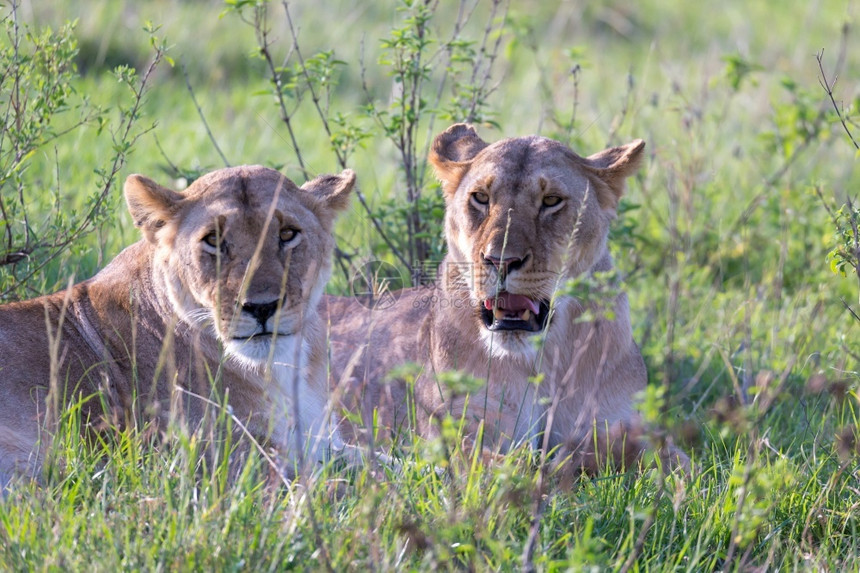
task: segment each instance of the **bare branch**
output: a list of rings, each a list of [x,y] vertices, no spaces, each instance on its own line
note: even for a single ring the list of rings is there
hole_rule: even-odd
[[[375,229],[391,251],[411,275],[413,271],[413,267],[402,253],[393,243],[384,231],[379,221],[373,213],[363,194],[360,190],[356,189],[355,192],[358,199],[368,216]],[[360,59],[360,72],[362,83],[362,88],[368,100],[368,104],[371,116],[380,126],[384,128],[384,122],[373,104],[373,99],[367,83],[366,69],[364,64],[363,49],[364,43],[362,39],[362,47]]]
[[[635,79],[631,69],[627,75],[627,89],[625,95],[624,102],[620,111],[613,119],[607,139],[607,146],[612,145],[614,140],[630,113],[634,103],[635,95]]]
[[[839,106],[836,102],[834,96],[833,91],[838,79],[838,74],[834,74],[832,81],[829,81],[824,70],[823,63],[823,55],[824,51],[823,49],[814,56],[818,62],[819,72],[819,83],[825,91],[839,119],[844,130],[849,138],[855,149],[860,150],[860,146],[854,137],[847,125]]]
[[[825,199],[819,185],[816,185],[814,190],[821,203],[831,218],[831,221],[835,224],[833,225],[838,225],[837,217],[835,213]]]
[[[433,109],[439,109],[445,88],[447,84],[449,72],[453,59],[453,43],[459,36],[463,27],[471,18],[478,4],[477,0],[467,13],[466,8],[467,0],[460,0],[457,19],[455,21],[451,37],[448,42],[444,45],[440,53],[446,53],[447,57],[444,64],[443,73],[438,85],[434,102]],[[422,155],[425,159],[429,155],[429,150],[435,131],[435,126],[436,114],[430,114],[426,133],[425,144]],[[426,168],[421,170],[419,177],[419,185],[423,185]],[[435,59],[438,55],[431,56],[431,60]]]
[[[858,279],[858,283],[860,283],[860,229],[858,229],[858,220],[857,211],[854,206],[853,200],[849,197],[847,197],[847,205],[849,214],[848,219],[852,230],[853,242],[853,254],[855,274]]]
[[[327,114],[323,110],[320,104],[321,99],[314,88],[313,83],[307,68],[299,46],[297,33],[289,10],[289,3],[285,0],[282,2],[293,42],[291,50],[297,55],[300,68],[305,78],[306,84],[313,103],[321,120],[324,129],[330,141],[332,136]],[[346,157],[341,155],[340,150],[335,147],[333,147],[338,163],[342,169],[346,169]]]
[[[185,65],[183,64],[181,68],[187,89],[194,105],[203,124],[206,131],[207,135],[223,162],[225,167],[230,167],[230,164],[220,147],[212,132],[200,106],[197,100]]]
[[[842,298],[840,296],[840,300],[845,308],[846,308],[856,321],[860,322],[860,315],[858,315],[856,311],[854,311],[852,307]]]
[[[295,153],[299,167],[305,179],[310,179],[311,175],[304,162],[295,134],[292,123],[292,114],[288,111],[285,99],[282,75],[274,61],[273,57],[269,48],[272,43],[269,39],[269,31],[267,27],[267,7],[263,5],[255,8],[255,17],[253,25],[256,33],[260,53],[267,65],[275,91],[275,95],[280,109],[281,119],[286,126],[290,137],[290,144]]]
[[[156,146],[161,154],[163,159],[168,165],[170,169],[173,173],[177,175],[181,173],[180,169],[177,165],[173,163],[161,145],[159,140],[157,134],[154,133],[153,135]]]
[[[471,84],[475,85],[477,75],[483,61],[487,61],[479,87],[473,92],[471,104],[467,116],[467,121],[474,121],[477,108],[480,99],[490,94],[493,90],[488,90],[487,86],[492,76],[493,66],[498,56],[503,35],[499,33],[492,48],[488,51],[487,44],[494,30],[494,23],[501,0],[493,0],[493,5],[491,13],[488,17],[479,53],[479,58],[473,69]],[[508,0],[505,4],[501,20],[503,25],[510,7],[510,1]]]

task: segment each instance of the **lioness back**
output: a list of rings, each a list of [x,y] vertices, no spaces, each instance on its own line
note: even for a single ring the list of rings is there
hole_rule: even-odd
[[[345,207],[355,179],[352,172],[322,177],[298,187],[275,170],[256,165],[217,170],[196,180],[183,194],[169,190],[140,175],[129,176],[125,186],[126,203],[144,238],[124,250],[93,278],[52,295],[0,306],[0,485],[17,474],[37,475],[58,418],[70,403],[81,402],[84,423],[90,430],[133,423],[161,425],[177,414],[194,430],[211,400],[228,396],[230,409],[251,431],[256,439],[266,441],[283,453],[285,465],[291,463],[295,433],[325,446],[334,435],[328,420],[323,328],[316,308],[331,269],[332,227],[336,213]]]
[[[406,389],[399,383],[386,384],[389,373],[398,366],[418,361],[427,342],[426,318],[436,289],[416,288],[393,292],[388,304],[376,305],[356,297],[324,296],[320,308],[321,313],[329,319],[329,338],[332,384],[340,401],[340,408],[359,415],[361,421],[357,422],[355,417],[345,418],[341,423],[354,439],[365,435],[376,410],[378,421],[389,434],[407,426],[408,409],[406,402]]]

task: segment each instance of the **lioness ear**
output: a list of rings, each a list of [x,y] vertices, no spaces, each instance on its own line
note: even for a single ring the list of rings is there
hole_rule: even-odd
[[[354,171],[350,169],[346,169],[337,175],[323,175],[305,183],[300,188],[307,191],[324,206],[334,211],[342,211],[348,206],[350,193],[354,187],[356,176]]]
[[[443,185],[443,189],[446,194],[453,194],[469,167],[473,158],[482,150],[488,146],[479,136],[471,125],[461,123],[453,125],[435,138],[429,154],[429,161],[434,166],[437,176]]]
[[[174,216],[180,203],[184,198],[181,194],[161,186],[149,178],[134,173],[127,178],[124,187],[124,192],[127,204],[136,226],[150,242],[156,242],[156,232]]]
[[[607,189],[598,189],[598,200],[602,208],[616,209],[619,201],[625,191],[625,180],[639,168],[644,155],[645,142],[641,138],[625,145],[607,149],[585,158],[587,168],[606,184]]]

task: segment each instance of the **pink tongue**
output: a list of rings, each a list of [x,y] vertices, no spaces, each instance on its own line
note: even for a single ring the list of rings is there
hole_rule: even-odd
[[[514,294],[506,292],[498,293],[496,300],[498,308],[507,311],[520,312],[527,309],[532,311],[535,314],[539,314],[539,305],[533,300],[523,295]],[[484,305],[486,309],[491,310],[494,308],[494,298],[484,300]]]

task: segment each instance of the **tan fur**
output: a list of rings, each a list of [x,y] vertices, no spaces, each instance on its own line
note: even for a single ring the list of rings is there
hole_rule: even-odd
[[[607,304],[612,315],[582,321],[584,307],[578,300],[557,293],[568,279],[613,268],[606,237],[627,177],[638,169],[645,143],[640,140],[584,158],[558,142],[536,136],[507,139],[489,145],[469,125],[456,124],[436,138],[429,157],[443,186],[446,205],[445,228],[448,250],[435,286],[401,291],[394,307],[368,311],[352,299],[327,297],[322,306],[330,321],[333,377],[345,396],[344,407],[361,410],[365,421],[377,407],[381,423],[392,430],[407,424],[408,385],[384,382],[390,369],[411,360],[424,368],[414,388],[417,430],[424,436],[433,436],[441,415],[465,416],[468,440],[476,440],[483,424],[483,447],[502,453],[522,443],[570,451],[589,449],[595,427],[599,436],[618,434],[618,428],[636,424],[632,397],[646,386],[646,367],[632,336],[627,298],[622,292]],[[489,330],[481,314],[486,300],[493,300],[498,290],[553,303],[548,327],[541,333],[522,330]],[[486,381],[478,391],[457,394],[439,382],[440,372],[460,370]],[[489,264],[492,258],[513,260],[509,269]],[[642,442],[637,439],[628,449],[638,453]],[[576,457],[593,461],[593,454]]]
[[[311,454],[320,454],[333,439],[326,415],[327,398],[324,333],[316,307],[330,273],[333,244],[332,227],[336,212],[345,208],[355,177],[351,171],[318,178],[300,188],[277,172],[257,165],[218,170],[195,181],[184,193],[173,192],[144,177],[132,174],[124,184],[129,210],[145,238],[125,249],[96,276],[59,293],[0,307],[0,487],[17,473],[38,476],[42,455],[67,404],[83,400],[84,421],[93,429],[105,421],[120,426],[134,423],[161,426],[172,416],[196,428],[207,409],[206,399],[227,399],[232,412],[255,436],[278,449],[286,466],[294,461],[296,439],[322,441]],[[294,380],[300,401],[294,402]]]

